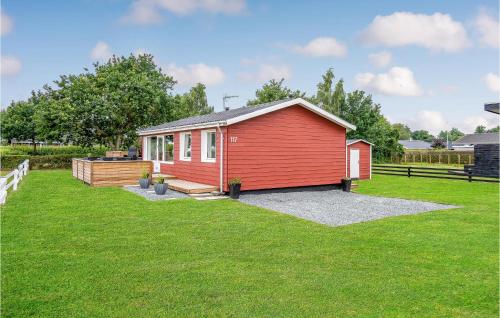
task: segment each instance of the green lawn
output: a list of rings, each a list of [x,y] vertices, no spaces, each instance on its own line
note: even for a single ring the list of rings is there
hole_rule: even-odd
[[[219,201],[197,201],[190,199],[172,201],[152,202],[118,188],[91,188],[72,178],[69,171],[32,171],[22,182],[19,191],[12,193],[2,211],[2,317],[151,317],[174,316],[356,317],[498,317],[498,185],[433,179],[376,176],[373,180],[360,182],[359,193],[427,200],[459,205],[463,208],[393,218],[333,228],[229,200]]]

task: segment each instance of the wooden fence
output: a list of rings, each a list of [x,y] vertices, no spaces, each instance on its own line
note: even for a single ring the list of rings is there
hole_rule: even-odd
[[[391,156],[391,162],[396,164],[403,163],[405,164],[414,163],[441,164],[457,164],[461,165],[466,164],[474,164],[474,153],[471,151],[445,151],[435,150],[433,151],[406,151],[403,155],[399,156]]]
[[[441,179],[464,180],[470,182],[476,181],[485,182],[498,182],[500,181],[498,176],[477,176],[473,175],[472,171],[466,167],[464,170],[445,168],[424,167],[412,166],[401,166],[377,164],[372,164],[372,174],[390,175],[395,176],[414,177],[437,178]]]
[[[6,175],[7,176],[0,177],[0,204],[4,204],[6,200],[7,194],[9,189],[12,188],[13,191],[16,191],[19,183],[22,180],[23,176],[26,176],[29,169],[29,160],[25,160],[15,169]]]

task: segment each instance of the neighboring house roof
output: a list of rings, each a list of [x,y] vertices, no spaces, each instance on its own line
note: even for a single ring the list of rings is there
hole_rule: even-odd
[[[484,110],[490,112],[498,114],[500,114],[500,103],[486,103],[484,106]]]
[[[426,141],[418,140],[399,140],[399,144],[400,144],[406,149],[430,149],[431,147],[431,143]]]
[[[299,105],[335,123],[348,129],[356,129],[356,127],[342,119],[301,98],[291,99],[277,101],[253,106],[247,106],[220,112],[186,118],[142,129],[137,132],[141,135],[156,132],[165,132],[208,127],[225,126],[233,124],[259,116],[291,106]]]
[[[363,142],[371,145],[374,146],[374,144],[367,141],[363,139],[347,139],[346,141],[346,145],[350,145],[355,143],[358,142]]]
[[[459,139],[454,142],[454,145],[466,145],[487,144],[499,144],[500,142],[500,133],[476,133],[474,134],[470,134],[466,135]]]

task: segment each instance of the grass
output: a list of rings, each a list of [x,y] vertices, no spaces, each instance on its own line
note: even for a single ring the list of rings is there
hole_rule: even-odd
[[[457,181],[377,176],[373,180],[360,182],[359,193],[427,200],[455,204],[462,208],[386,219],[333,228],[233,201],[197,201],[190,199],[152,202],[118,188],[91,188],[72,178],[69,171],[31,171],[17,192],[12,193],[2,211],[2,317],[9,317],[162,317],[166,316],[317,317],[498,317],[498,185]]]

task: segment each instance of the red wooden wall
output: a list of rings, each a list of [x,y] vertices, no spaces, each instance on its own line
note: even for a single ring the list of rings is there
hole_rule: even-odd
[[[242,178],[242,190],[249,190],[316,185],[340,183],[342,178],[346,175],[346,129],[300,106],[293,106],[241,122],[228,127],[228,155],[225,159],[228,178],[237,177]]]
[[[362,141],[358,141],[348,146],[348,161],[347,166],[348,172],[348,176],[350,176],[350,149],[359,149],[359,157],[360,165],[359,169],[360,171],[359,175],[359,179],[370,179],[370,168],[371,164],[370,159],[371,158],[370,153],[371,149],[370,145]]]

